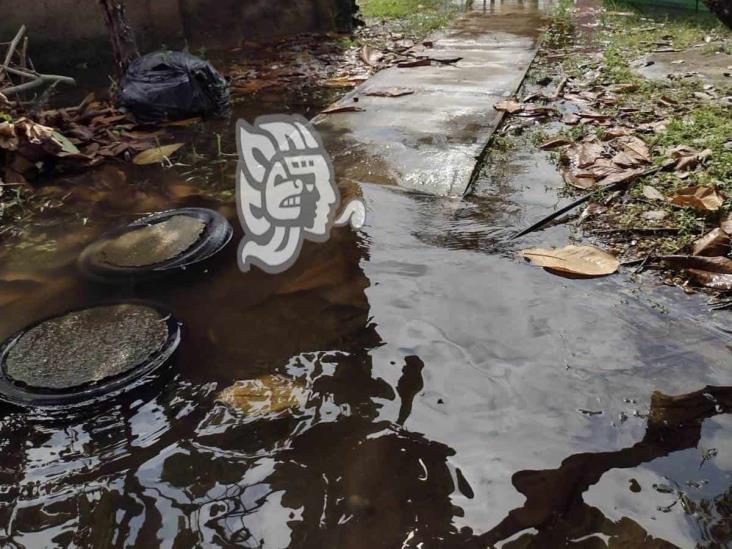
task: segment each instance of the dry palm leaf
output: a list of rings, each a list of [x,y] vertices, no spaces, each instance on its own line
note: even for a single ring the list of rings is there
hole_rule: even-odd
[[[145,150],[134,157],[133,162],[136,165],[148,165],[162,162],[164,159],[169,157],[182,147],[184,143],[176,143],[174,144],[166,145]]]
[[[609,275],[617,271],[620,264],[616,257],[592,246],[581,246],[569,245],[562,248],[551,250],[537,248],[521,251],[520,255],[534,264],[543,267],[548,270],[557,272],[590,277]]]
[[[717,211],[723,205],[724,199],[716,190],[710,187],[698,186],[693,186],[677,191],[669,200],[674,205],[682,207],[687,206],[699,211]]]

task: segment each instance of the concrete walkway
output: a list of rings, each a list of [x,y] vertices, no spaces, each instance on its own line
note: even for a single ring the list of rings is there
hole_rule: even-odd
[[[440,59],[463,58],[452,66],[433,62],[430,66],[407,68],[392,67],[378,73],[343,98],[337,105],[356,105],[364,111],[318,115],[315,122],[333,158],[337,176],[341,182],[364,182],[399,185],[409,189],[442,196],[462,196],[466,191],[479,158],[502,117],[494,108],[495,103],[515,93],[535,55],[542,19],[543,2],[517,0],[502,2],[475,0],[473,7],[448,29],[431,38],[434,47],[418,47],[415,53]],[[395,87],[412,89],[416,93],[399,97],[381,97],[364,95],[370,90]]]

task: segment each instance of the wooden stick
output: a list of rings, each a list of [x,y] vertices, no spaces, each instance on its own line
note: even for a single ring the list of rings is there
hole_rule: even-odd
[[[12,93],[19,93],[31,90],[50,83],[62,83],[71,85],[75,85],[76,83],[74,79],[69,77],[57,75],[46,75],[40,74],[35,80],[0,90],[5,95]]]
[[[22,25],[10,44],[9,49],[4,60],[3,67],[7,67],[11,61],[14,53],[17,46],[24,34],[26,29],[25,25]]]

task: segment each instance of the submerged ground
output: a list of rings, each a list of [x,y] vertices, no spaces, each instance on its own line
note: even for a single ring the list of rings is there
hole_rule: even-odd
[[[44,187],[49,205],[0,246],[0,336],[5,337],[37,319],[70,308],[112,299],[140,298],[167,304],[184,324],[183,341],[173,370],[143,391],[90,412],[43,420],[9,407],[0,409],[0,540],[7,546],[184,546],[207,545],[258,547],[554,547],[572,543],[579,547],[725,546],[729,544],[732,426],[728,413],[730,353],[729,311],[709,312],[703,299],[660,284],[653,273],[589,280],[556,278],[514,256],[519,248],[565,244],[569,231],[561,224],[508,245],[504,239],[566,201],[557,192],[564,184],[548,153],[517,151],[502,159],[501,171],[489,162],[466,199],[434,197],[377,184],[364,175],[359,184],[370,213],[362,232],[337,229],[327,244],[307,244],[294,268],[277,276],[237,270],[235,243],[202,268],[163,281],[119,287],[92,284],[77,274],[76,257],[97,236],[146,212],[186,205],[216,208],[235,225],[234,243],[241,238],[234,201],[234,120],[274,112],[318,113],[329,94],[297,95],[276,88],[237,103],[232,121],[176,130],[202,156],[186,155],[174,169],[106,166],[82,176],[55,180]],[[273,374],[291,379],[299,394],[290,412],[268,415],[244,414],[215,400],[219,392],[238,380],[272,380]],[[488,2],[485,16],[510,10],[541,27],[545,5],[538,2]],[[695,411],[684,421],[663,416],[663,401],[651,394],[684,395],[702,390],[680,406]]]

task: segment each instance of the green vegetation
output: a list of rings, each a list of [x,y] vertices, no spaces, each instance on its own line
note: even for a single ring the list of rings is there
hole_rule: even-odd
[[[399,31],[413,37],[420,38],[425,36],[436,29],[444,26],[452,20],[461,9],[449,0],[361,0],[359,4],[363,15],[368,19],[374,19],[387,20],[394,23]]]

